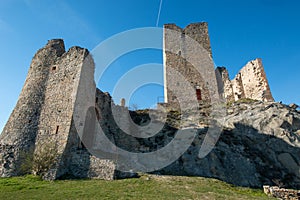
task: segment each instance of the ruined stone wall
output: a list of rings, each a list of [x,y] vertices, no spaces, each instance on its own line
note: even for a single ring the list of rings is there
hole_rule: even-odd
[[[14,109],[1,135],[1,140],[9,144],[17,144],[19,139],[25,142],[24,139],[35,140],[36,135],[35,131],[38,125],[40,119],[41,107],[44,103],[45,99],[45,95],[44,91],[47,86],[47,82],[49,78],[50,67],[54,64],[65,51],[64,48],[64,44],[59,41],[61,40],[50,40],[46,46],[38,51],[35,55],[31,63],[29,71],[21,93],[18,100],[17,104]]]
[[[34,147],[36,138],[39,130],[40,130],[39,125],[41,116],[41,112],[45,99],[45,91],[49,77],[50,69],[63,54],[65,52],[63,43],[59,40],[50,40],[46,46],[38,51],[33,58],[28,73],[25,83],[16,105],[7,123],[4,128],[0,138],[2,144],[14,145],[14,154],[13,156],[14,162],[10,162],[10,166],[3,167],[3,171],[2,176],[18,175],[20,167],[19,156],[21,151],[27,152]],[[7,164],[7,162],[2,162],[3,164]]]
[[[235,102],[236,100],[237,102],[237,100],[246,98],[243,85],[242,80],[241,74],[239,72],[239,75],[238,73],[232,81],[231,80],[233,92]],[[226,97],[226,94],[225,95]]]
[[[224,67],[217,67],[216,70],[216,74],[218,85],[218,90],[219,94],[224,95],[223,97],[225,98],[227,102],[232,101],[234,100],[233,91],[232,82],[230,80],[228,72],[226,68]]]
[[[45,98],[41,111],[38,136],[36,141],[36,145],[49,141],[51,139],[56,142],[59,154],[62,155],[57,168],[58,169],[55,173],[56,178],[63,175],[67,169],[67,167],[58,167],[61,165],[68,165],[67,163],[68,155],[66,146],[71,143],[78,144],[78,138],[74,133],[74,137],[69,137],[72,121],[74,107],[75,101],[74,97],[77,92],[78,85],[81,77],[80,76],[84,60],[88,54],[88,50],[77,47],[72,47],[64,54],[61,57],[56,63],[51,66],[46,88],[44,92]]]
[[[274,101],[270,89],[263,66],[261,59],[256,59],[247,63],[239,72],[234,79],[230,81],[227,70],[223,67],[224,68],[217,68],[216,70],[220,74],[221,78],[221,85],[219,82],[219,89],[220,93],[222,93],[224,98],[229,102],[234,100],[235,101],[246,98],[256,100],[263,101],[267,102]]]
[[[59,154],[59,160],[46,175],[48,179],[54,179],[66,175],[81,177],[112,179],[116,177],[118,173],[116,169],[118,158],[98,158],[89,154],[88,149],[97,150],[101,143],[97,143],[102,139],[97,135],[101,129],[97,125],[98,121],[108,138],[119,147],[132,152],[141,152],[154,151],[167,145],[172,139],[175,133],[175,129],[179,127],[187,127],[194,124],[195,120],[184,122],[180,124],[168,124],[155,136],[148,139],[139,139],[127,133],[140,133],[141,130],[131,125],[132,120],[128,113],[128,109],[114,104],[109,94],[96,89],[94,78],[94,64],[92,58],[88,56],[88,51],[79,47],[72,47],[66,53],[62,39],[49,40],[47,45],[36,53],[31,64],[26,81],[16,106],[7,123],[0,137],[0,170],[1,176],[11,176],[19,174],[20,162],[19,155],[23,150],[28,151],[49,141],[55,141]],[[199,73],[192,64],[182,57],[183,56],[194,61],[198,60],[205,61],[198,66],[208,67],[208,73],[214,72],[207,25],[206,23],[196,23],[182,29],[173,24],[165,25],[164,40],[165,52],[164,50],[165,99],[170,107],[178,103],[177,95],[180,94],[184,103],[196,97],[201,109],[201,115],[207,117],[205,110],[211,109],[205,105],[212,99],[205,78],[212,77]],[[218,68],[222,85],[217,92],[222,93],[228,101],[249,98],[265,101],[273,101],[261,60],[257,59],[248,63],[231,82],[226,68]],[[135,119],[136,124],[142,125],[147,123],[149,117],[131,112]],[[202,47],[200,51],[194,49],[188,41],[188,37],[194,38]],[[188,160],[183,162],[192,167],[186,174],[203,175],[202,171],[194,174],[195,166]],[[177,72],[185,79],[183,80],[177,79]],[[170,30],[179,32],[179,34],[172,34]],[[121,124],[114,117],[121,118]],[[80,135],[83,141],[87,145],[82,145]],[[174,122],[180,119],[175,116]],[[189,112],[190,118],[195,117]],[[81,115],[86,111],[88,115]],[[125,131],[121,129],[120,125],[124,127]],[[192,88],[192,95],[190,92],[189,88]],[[200,95],[196,94],[199,89]],[[157,120],[159,126],[161,122]],[[182,163],[182,159],[177,162]]]
[[[106,97],[104,93],[97,89],[93,78],[95,69],[94,62],[88,51],[79,47],[72,47],[56,65],[63,68],[53,80],[57,84],[49,86],[49,94],[46,89],[46,97],[49,97],[49,103],[45,107],[45,115],[50,112],[58,109],[62,112],[52,115],[56,117],[55,132],[55,138],[59,146],[59,150],[62,154],[59,162],[53,170],[50,179],[54,179],[67,175],[72,177],[87,178],[99,178],[109,180],[115,179],[116,173],[116,166],[113,160],[99,158],[93,155],[89,152],[93,147],[96,137],[98,131],[96,122],[102,120],[99,113],[105,113],[105,109],[99,109],[98,103],[105,102]],[[44,120],[45,127],[52,127],[48,120]],[[51,102],[51,95],[56,100]],[[105,108],[108,109],[111,107],[105,104]],[[59,91],[56,91],[57,87],[59,87]],[[83,116],[84,118],[79,118]]]
[[[212,54],[211,50],[207,23],[195,23],[189,25],[183,29],[173,24],[168,24],[164,25],[164,92],[165,102],[170,106],[177,107],[179,102],[187,104],[193,97],[197,99],[200,105],[203,101],[209,104],[211,96],[215,95],[210,93],[209,86],[205,79],[208,77],[215,78],[208,72],[215,67],[212,63]],[[225,98],[227,102],[235,101],[246,98],[263,101],[274,101],[270,89],[262,63],[261,59],[256,59],[247,63],[240,71],[233,80],[229,79],[228,71],[224,68],[217,68],[216,71],[217,78],[219,75],[218,86],[218,91],[221,96]],[[202,50],[193,45],[194,41],[198,42],[203,48]],[[204,70],[199,73],[199,68]],[[207,58],[211,58],[210,62]],[[179,78],[181,76],[184,78]]]
[[[256,59],[249,62],[241,69],[239,73],[241,77],[241,81],[244,89],[244,94],[246,98],[265,101],[274,101],[270,89],[266,76],[262,63],[262,59]]]
[[[23,153],[27,153],[34,154],[36,147],[43,147],[44,144],[53,143],[50,148],[57,148],[58,154],[58,160],[44,176],[44,178],[52,180],[67,175],[78,177],[101,177],[106,179],[110,179],[114,178],[115,172],[115,163],[94,157],[84,148],[82,148],[80,138],[78,133],[82,134],[81,129],[89,126],[90,121],[84,119],[76,118],[80,110],[75,112],[75,106],[81,107],[86,110],[85,104],[95,107],[95,97],[96,89],[94,81],[94,63],[87,50],[79,47],[71,47],[66,53],[63,40],[59,39],[49,40],[46,46],[39,50],[33,58],[25,83],[17,104],[1,135],[0,146],[0,168],[1,176],[12,176],[21,174],[20,167],[22,160],[19,155]]]
[[[164,27],[164,75],[165,84],[164,82],[165,103],[173,104],[177,104],[179,94],[186,97],[179,101],[189,101],[191,97],[197,98],[198,101],[209,101],[210,97],[204,78],[205,74],[200,74],[196,67],[189,62],[185,58],[193,60],[205,58],[211,60],[211,50],[207,23],[197,23],[189,25],[183,29],[182,29],[174,24],[166,24]],[[200,50],[194,47],[189,38],[191,38],[200,44],[204,48]],[[184,81],[178,78],[178,72],[183,77]],[[188,93],[192,91],[188,88],[191,87],[193,94]],[[207,66],[211,66],[209,62]],[[198,96],[196,91],[196,90],[198,90]],[[211,67],[213,68],[213,63]]]
[[[264,193],[268,195],[269,197],[273,197],[278,199],[287,200],[299,200],[300,196],[300,190],[287,189],[278,187],[279,186],[270,186],[266,185],[264,186],[263,187]]]

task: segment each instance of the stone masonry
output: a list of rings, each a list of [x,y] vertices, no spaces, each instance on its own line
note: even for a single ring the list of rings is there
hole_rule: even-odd
[[[281,188],[277,186],[269,187],[271,186],[266,185],[264,186],[263,187],[264,191],[267,195],[278,199],[287,200],[299,200],[300,196],[300,190],[296,190]]]
[[[228,102],[235,101],[247,98],[266,102],[270,101],[274,101],[270,89],[262,63],[261,59],[256,59],[249,62],[243,67],[233,80],[230,80],[228,72],[225,67],[218,67],[215,71],[215,76],[211,76],[207,71],[213,71],[214,67],[213,62],[207,23],[203,22],[201,23],[193,23],[182,29],[174,24],[168,24],[164,25],[164,94],[166,106],[177,107],[178,101],[185,102],[189,102],[192,96],[195,96],[200,105],[201,104],[209,102],[212,94],[209,90],[209,83],[205,80],[209,77],[216,77],[218,85],[218,92],[221,98],[224,98]],[[194,57],[198,60],[208,60],[205,62],[199,64],[205,64],[205,70],[200,72],[197,69],[196,62],[192,63],[188,61],[193,61]],[[198,43],[203,49],[196,49],[194,43]],[[184,81],[178,78],[177,72],[183,77]],[[182,94],[183,99],[178,99],[178,94]],[[191,89],[195,92],[188,93]]]
[[[211,50],[207,23],[203,22],[201,23],[194,23],[189,25],[183,29],[173,24],[168,24],[164,25],[164,74],[165,80],[164,87],[165,87],[164,91],[165,103],[174,104],[178,104],[178,94],[182,94],[186,97],[182,101],[188,102],[191,95],[196,96],[199,102],[205,101],[209,101],[210,97],[208,89],[204,80],[204,74],[199,73],[196,67],[186,59],[201,59],[202,57],[209,60],[208,66],[213,70],[212,54]],[[194,43],[189,40],[194,40],[195,43],[199,43],[204,49],[200,49],[193,48]],[[176,72],[180,73],[188,84],[186,84],[176,76]],[[188,95],[189,87],[192,87],[193,93]]]
[[[56,161],[44,175],[45,179],[51,180],[66,177],[113,179],[115,178],[132,176],[132,173],[121,173],[118,169],[118,158],[95,157],[88,150],[100,150],[97,141],[101,140],[97,135],[100,131],[99,123],[108,138],[118,146],[133,152],[155,151],[169,143],[172,139],[177,128],[175,120],[168,124],[154,137],[147,139],[138,139],[127,134],[126,130],[133,130],[138,133],[140,128],[128,123],[132,121],[126,107],[115,105],[110,95],[97,89],[94,80],[94,62],[87,49],[72,47],[66,52],[63,40],[59,39],[48,40],[48,43],[35,54],[31,63],[25,83],[16,105],[0,137],[0,177],[7,177],[20,175],[24,173],[20,168],[23,162],[22,153],[30,154],[34,157],[37,153],[37,148],[48,142],[52,141],[56,144],[58,155]],[[172,106],[178,103],[177,94],[181,94],[183,102],[189,102],[194,95],[198,103],[210,103],[213,95],[209,91],[210,85],[203,79],[209,77],[217,77],[218,89],[217,96],[224,96],[227,101],[238,100],[244,98],[250,98],[263,101],[273,101],[261,60],[257,59],[248,63],[232,81],[229,80],[228,71],[224,68],[218,68],[215,74],[209,38],[207,23],[193,23],[182,29],[174,24],[165,24],[164,41],[165,50],[164,55],[165,99],[167,104]],[[135,118],[135,124],[147,124],[148,118],[132,112],[131,113]],[[191,162],[186,173],[194,175],[201,175],[206,174],[194,169],[196,165]],[[191,63],[197,63],[197,59],[205,62],[200,63],[206,70],[201,74]],[[189,38],[201,45],[200,50],[194,50]],[[184,77],[184,81],[177,79],[175,70]],[[114,117],[113,110],[120,119],[119,123]],[[192,94],[187,93],[188,88],[192,88]],[[86,113],[85,118],[81,118],[82,111]],[[176,173],[181,170],[179,166],[175,171],[170,171]],[[118,125],[125,127],[125,131],[120,129]],[[200,129],[199,134],[206,130]],[[177,31],[175,35],[170,32]],[[256,186],[261,183],[251,184]],[[180,118],[176,114],[175,119]],[[178,160],[178,163],[186,163]],[[238,182],[234,178],[233,183]],[[158,124],[162,123],[157,119]],[[191,169],[195,170],[192,174]]]
[[[240,71],[233,80],[229,79],[228,71],[223,67],[219,67],[215,70],[221,75],[223,85],[221,86],[221,90],[220,92],[228,102],[247,98],[261,101],[270,102],[274,101],[270,89],[263,66],[261,59],[256,59],[247,63]]]
[[[59,39],[49,40],[46,46],[39,50],[35,55],[30,66],[29,72],[16,106],[11,115],[0,137],[1,143],[1,151],[2,159],[0,163],[0,173],[2,177],[8,177],[22,174],[21,167],[22,161],[20,155],[23,153],[34,153],[34,149],[38,146],[49,141],[55,141],[58,148],[58,160],[49,172],[44,177],[48,179],[55,179],[65,175],[80,177],[95,177],[107,179],[114,179],[114,163],[110,161],[98,159],[90,155],[86,149],[80,147],[81,142],[75,128],[72,120],[75,101],[73,97],[76,96],[77,90],[82,77],[83,73],[89,73],[89,78],[93,77],[94,69],[93,62],[85,62],[89,54],[88,50],[78,47],[72,47],[66,53],[63,40]],[[106,163],[100,166],[99,163]]]

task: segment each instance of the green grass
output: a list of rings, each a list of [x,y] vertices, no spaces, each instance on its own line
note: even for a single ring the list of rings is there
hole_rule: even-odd
[[[249,188],[236,187],[214,179],[195,177],[156,176],[144,175],[142,177],[135,179],[128,179],[111,181],[97,180],[62,180],[50,182],[41,180],[39,177],[30,176],[9,178],[0,178],[0,199],[8,200],[11,199],[102,199],[152,199],[156,200],[161,199],[234,199],[239,199],[243,200],[252,199],[270,199],[260,190],[249,189]]]

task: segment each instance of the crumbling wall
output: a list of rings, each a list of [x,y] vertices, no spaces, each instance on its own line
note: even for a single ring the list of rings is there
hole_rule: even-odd
[[[1,135],[0,146],[0,168],[1,176],[13,176],[22,174],[20,168],[22,160],[20,154],[34,154],[36,147],[44,145],[46,143],[53,143],[52,148],[57,148],[58,154],[58,160],[44,176],[44,178],[52,180],[60,177],[66,175],[81,177],[100,177],[110,179],[114,178],[115,170],[115,163],[94,157],[86,149],[82,147],[77,128],[80,129],[80,126],[75,126],[74,120],[79,112],[74,112],[75,106],[79,107],[88,101],[93,106],[95,106],[95,97],[96,89],[94,81],[94,63],[87,50],[79,47],[71,47],[66,53],[63,40],[59,39],[49,40],[45,46],[36,53],[33,59],[23,88],[16,106],[9,119]],[[88,126],[89,121],[78,121],[81,126]],[[85,159],[78,160],[79,157],[85,155]],[[102,163],[107,166],[97,166]]]
[[[256,100],[266,101],[266,102],[270,101],[274,101],[270,89],[266,76],[261,59],[256,59],[249,62],[241,69],[239,73],[241,77],[241,80],[244,90],[245,97],[248,98]]]
[[[31,152],[34,148],[37,135],[40,129],[39,126],[41,116],[41,112],[45,99],[45,91],[49,77],[50,69],[65,52],[64,45],[61,40],[50,40],[47,45],[38,51],[33,58],[28,73],[27,77],[17,103],[5,126],[1,135],[0,140],[3,145],[14,145],[14,155],[12,156],[14,160],[10,165],[4,165],[1,176],[11,176],[20,174],[20,166],[21,162],[19,158],[21,152]]]
[[[234,97],[235,102],[236,101],[240,99],[246,98],[243,85],[241,74],[239,72],[239,75],[238,73],[232,81],[231,80]]]
[[[271,197],[278,198],[276,199],[289,200],[299,200],[300,196],[300,190],[287,189],[278,187],[279,186],[272,186],[264,185],[263,187],[264,193]]]
[[[234,100],[233,90],[232,83],[230,80],[228,72],[226,68],[224,67],[217,67],[216,70],[216,74],[218,85],[218,91],[220,95],[223,95],[223,99],[224,97],[226,101],[229,102]]]
[[[221,77],[221,84],[219,84],[220,92],[227,101],[227,102],[240,100],[241,99],[247,98],[261,101],[270,102],[274,101],[270,89],[268,82],[261,59],[256,59],[247,63],[239,72],[234,79],[230,81],[227,70],[223,67],[224,68],[216,68]]]
[[[71,47],[66,53],[62,55],[60,59],[50,67],[50,73],[44,93],[46,97],[42,106],[39,124],[39,130],[36,141],[36,146],[48,141],[51,139],[56,142],[58,148],[57,150],[61,156],[58,164],[57,165],[57,169],[53,178],[59,177],[66,173],[67,169],[69,154],[66,149],[67,145],[71,143],[75,145],[78,144],[78,137],[69,137],[72,121],[74,106],[75,102],[73,96],[76,94],[79,82],[84,60],[88,54],[88,50],[78,47]]]
[[[48,41],[46,46],[39,50],[34,56],[23,88],[16,106],[9,119],[0,137],[0,168],[1,176],[12,176],[20,174],[18,170],[20,166],[19,154],[23,151],[29,151],[47,141],[55,141],[60,155],[59,160],[47,175],[47,179],[55,179],[66,174],[77,177],[85,177],[110,179],[115,178],[117,173],[115,160],[92,156],[81,142],[80,137],[85,133],[91,134],[90,141],[97,141],[97,135],[96,119],[98,121],[108,138],[118,146],[129,151],[138,152],[153,151],[166,145],[173,137],[177,126],[167,125],[154,137],[149,140],[138,139],[126,133],[132,129],[127,108],[114,105],[109,94],[96,89],[94,78],[94,64],[92,58],[88,56],[88,51],[79,47],[72,47],[66,53],[63,41],[58,39]],[[182,57],[204,59],[209,68],[213,69],[212,56],[209,39],[207,23],[189,24],[184,30],[173,24],[165,24],[164,40],[165,52],[164,50],[165,99],[169,106],[179,103],[175,94],[181,94],[185,102],[189,102],[192,96],[197,96],[198,104],[210,102],[210,97],[205,74],[200,74],[191,63]],[[244,98],[249,98],[264,101],[273,101],[273,99],[260,58],[247,64],[231,82],[226,68],[218,68],[223,85],[219,89],[219,93],[223,94],[227,101],[238,100]],[[187,37],[191,37],[203,47],[203,51],[194,50],[187,41]],[[113,116],[119,117],[125,130],[121,130]],[[186,84],[176,78],[175,70],[184,77]],[[90,109],[89,118],[80,118],[81,114]],[[194,90],[192,95],[188,94],[189,86]],[[171,34],[169,30],[177,30],[179,34]],[[144,124],[149,119],[141,117]],[[202,114],[205,107],[201,106]],[[76,107],[81,109],[75,111]],[[115,116],[112,109],[116,111]],[[203,116],[207,116],[205,111]]]

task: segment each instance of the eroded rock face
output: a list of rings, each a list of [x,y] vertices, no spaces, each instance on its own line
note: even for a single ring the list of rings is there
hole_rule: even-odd
[[[225,122],[222,133],[217,144],[214,148],[212,152],[202,159],[198,158],[198,153],[206,132],[205,129],[198,129],[198,135],[189,149],[174,163],[159,172],[159,173],[200,176],[217,178],[236,185],[254,187],[261,187],[265,184],[272,185],[280,185],[289,188],[300,188],[300,116],[299,112],[279,103],[272,103],[254,102],[252,103],[236,103],[228,110],[232,113],[225,117]]]
[[[248,98],[259,100],[246,103],[235,102],[227,110],[228,114],[224,120],[222,133],[214,149],[205,158],[199,158],[198,153],[208,128],[210,106],[208,101],[201,100],[200,112],[196,110],[181,113],[174,110],[169,113],[166,123],[161,119],[159,110],[153,111],[153,118],[157,126],[162,128],[154,136],[147,138],[134,137],[123,130],[130,130],[139,134],[142,130],[133,126],[128,122],[133,121],[138,125],[146,125],[150,119],[145,111],[131,112],[128,116],[128,108],[114,104],[110,95],[102,92],[96,88],[93,78],[94,68],[93,61],[88,59],[88,65],[84,65],[88,54],[88,50],[78,47],[72,47],[65,53],[63,40],[50,40],[46,46],[37,52],[33,60],[24,86],[17,104],[0,137],[0,175],[6,177],[20,175],[21,152],[36,148],[40,145],[42,141],[54,140],[58,146],[59,160],[45,175],[44,179],[54,179],[66,176],[111,179],[132,176],[132,174],[121,173],[117,167],[119,157],[109,158],[104,157],[98,158],[90,154],[85,147],[90,146],[97,149],[102,142],[94,144],[98,139],[99,127],[95,125],[97,120],[108,139],[117,146],[125,150],[136,153],[144,153],[156,151],[171,143],[179,128],[192,129],[197,131],[196,137],[187,151],[174,162],[156,173],[212,177],[240,186],[261,187],[265,185],[278,185],[294,188],[300,188],[299,166],[300,162],[300,115],[296,105],[287,106],[277,103],[271,103],[266,101],[273,101],[261,62],[259,59],[250,62],[243,68],[234,81],[230,81],[226,69],[221,69],[221,80],[226,84],[222,91],[230,101]],[[86,119],[80,118],[81,111],[86,112],[79,109],[73,112],[75,105],[85,105],[87,98],[90,102]],[[87,133],[90,139],[83,145],[73,121],[78,121],[82,136]],[[145,163],[132,159],[138,166]],[[185,116],[186,121],[181,121],[181,114]],[[115,116],[123,119],[117,123]],[[163,159],[165,155],[157,155]],[[76,94],[75,100],[72,98]]]
[[[154,173],[164,174],[196,176],[211,177],[219,179],[235,185],[260,188],[264,185],[279,185],[288,188],[300,188],[300,159],[298,155],[300,155],[300,112],[288,106],[277,103],[254,101],[246,103],[234,102],[227,110],[228,114],[225,118],[221,135],[216,145],[210,153],[205,158],[199,158],[198,154],[203,141],[209,127],[202,124],[198,126],[196,137],[187,151],[174,162],[168,166]],[[169,113],[169,117],[164,127],[155,136],[148,138],[137,138],[133,137],[118,128],[113,120],[111,112],[107,110],[107,116],[102,123],[107,136],[119,147],[131,152],[142,153],[152,152],[165,147],[173,140],[177,132],[178,128],[177,124],[180,120],[180,113],[175,112]],[[136,124],[141,125],[147,124],[150,119],[147,115],[147,111],[139,111],[137,112],[131,112],[131,116]],[[189,124],[182,120],[180,124],[188,127]],[[126,108],[120,108],[119,113],[126,112]],[[138,160],[134,160],[138,166],[140,164]],[[158,116],[155,123],[160,123]]]

